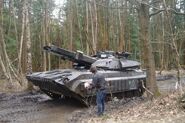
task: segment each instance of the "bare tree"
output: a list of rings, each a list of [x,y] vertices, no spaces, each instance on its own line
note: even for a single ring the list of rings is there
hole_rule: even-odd
[[[27,1],[26,6],[27,6],[25,11],[26,13],[25,18],[25,22],[26,30],[25,28],[26,36],[26,50],[27,48],[26,52],[27,50],[26,57],[26,74],[28,74],[32,73],[32,58],[31,47],[31,43],[30,28],[29,13],[29,4],[28,0]],[[33,87],[31,83],[28,83],[28,89],[32,89],[32,87]]]
[[[89,3],[89,5],[90,17],[91,23],[92,37],[92,41],[93,53],[96,53],[97,49],[97,48],[96,44],[97,46],[95,36],[94,24],[94,20],[93,17],[94,19],[93,14],[92,10],[93,12],[93,10],[91,6],[91,3]]]
[[[25,21],[26,7],[26,0],[23,0],[22,3],[22,20],[21,33],[20,44],[19,48],[18,61],[18,69],[20,74],[22,74],[22,65],[23,61],[22,60],[23,50],[24,46],[22,45],[24,45],[24,41],[25,27]]]
[[[177,86],[179,89],[182,95],[182,86],[180,78],[180,71],[181,67],[180,62],[180,57],[177,46],[175,42],[175,38],[173,37],[175,37],[173,31],[171,21],[170,23],[169,12],[167,8],[166,1],[167,0],[163,0],[163,2],[165,10],[167,17],[168,22],[167,20],[170,29],[172,44],[172,48],[174,52],[175,50],[174,54],[175,52],[175,58],[177,66],[176,69],[177,67],[177,77],[178,81],[177,82]]]
[[[4,40],[4,36],[3,23],[3,19],[4,21],[3,16],[3,0],[0,0],[0,63],[2,70],[2,71],[6,77],[10,82],[12,85],[12,78],[10,69],[9,64],[10,66],[10,62],[6,49],[6,45]]]
[[[151,44],[149,38],[149,6],[143,3],[148,3],[148,0],[142,0],[142,3],[140,3],[138,10],[139,19],[140,31],[139,30],[140,36],[140,41],[142,45],[142,52],[147,74],[146,83],[147,88],[154,94],[151,96],[157,96],[158,94],[158,88],[156,83],[155,66],[154,56],[153,56]]]

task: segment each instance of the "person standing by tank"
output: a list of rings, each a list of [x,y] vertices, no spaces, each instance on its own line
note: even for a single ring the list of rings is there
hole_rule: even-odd
[[[92,88],[93,86],[96,90],[96,96],[97,110],[98,110],[97,113],[98,116],[103,115],[105,108],[105,101],[106,91],[105,87],[106,83],[105,78],[102,74],[98,72],[96,67],[94,66],[93,65],[90,69],[90,73],[91,72],[93,73],[92,80]]]

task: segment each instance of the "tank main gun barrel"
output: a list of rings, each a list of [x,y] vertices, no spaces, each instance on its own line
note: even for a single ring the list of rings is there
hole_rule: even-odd
[[[44,50],[48,52],[52,53],[59,56],[63,59],[67,59],[68,60],[79,64],[83,66],[83,65],[86,66],[91,66],[91,64],[93,64],[96,60],[97,62],[97,59],[93,57],[87,56],[89,55],[84,55],[83,52],[79,51],[76,52],[70,51],[66,49],[58,47],[54,45],[50,45],[52,46],[44,46]]]

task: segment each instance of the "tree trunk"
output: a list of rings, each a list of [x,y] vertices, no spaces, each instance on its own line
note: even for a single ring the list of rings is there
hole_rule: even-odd
[[[47,14],[47,0],[44,0],[44,12],[42,16],[43,16],[42,28],[43,32],[42,45],[42,47],[47,45],[47,33],[46,35],[47,31],[47,25],[46,27],[47,19],[46,21],[47,17],[46,18]],[[43,52],[43,68],[45,72],[47,69],[47,56],[46,52]]]
[[[86,52],[88,56],[90,54],[89,45],[90,45],[89,40],[89,22],[88,24],[89,18],[88,20],[89,16],[89,12],[88,9],[89,11],[88,6],[88,1],[86,1],[86,32],[85,30],[86,34]]]
[[[125,45],[124,36],[125,30],[124,29],[125,25],[124,27],[125,22],[124,21],[126,20],[123,21],[121,16],[120,9],[118,9],[119,24],[119,48],[118,46],[119,50],[120,51],[124,51],[125,49]],[[127,12],[126,13],[127,9],[126,10],[125,8],[124,13],[125,18],[126,16],[125,12],[126,14]],[[125,6],[127,6],[126,3],[128,1],[125,1]],[[119,3],[123,5],[123,2]]]
[[[177,46],[175,42],[174,34],[172,26],[172,22],[170,21],[168,8],[167,7],[166,2],[167,1],[163,0],[163,2],[165,10],[167,17],[168,22],[167,20],[167,22],[170,29],[170,33],[171,37],[170,35],[172,42],[172,50],[174,51],[176,64],[177,73],[177,77],[178,81],[177,83],[178,89],[180,90],[181,96],[182,94],[182,86],[180,78],[180,73],[181,75],[180,71],[181,67],[180,62],[180,57]]]
[[[26,18],[25,22],[26,30],[25,28],[26,36],[26,49],[27,53],[26,57],[27,55],[26,62],[27,60],[26,65],[26,74],[28,74],[32,73],[32,60],[31,47],[31,43],[30,28],[29,13],[29,9],[27,8],[29,8],[28,4],[28,0],[27,1],[26,5],[27,3],[26,11],[25,20]],[[34,86],[30,83],[26,84],[28,85],[28,89],[32,89],[33,87]]]
[[[70,29],[69,27],[70,33],[70,42],[69,49],[72,50],[73,50],[73,9],[71,8],[69,9],[70,13],[69,11],[70,15],[69,17],[70,19]],[[70,2],[71,6],[73,3],[71,0]]]
[[[94,33],[95,31],[94,36],[95,46],[98,47],[96,46],[97,44],[97,40],[98,36],[97,38],[98,28],[97,15],[97,9],[96,4],[96,0],[94,0],[94,19],[95,25],[95,29]],[[95,50],[95,54],[97,52],[97,48],[96,47]]]
[[[6,50],[6,45],[4,41],[4,36],[3,23],[3,19],[4,21],[3,16],[3,0],[0,0],[0,64],[4,74],[11,84],[12,84],[12,80],[11,71],[9,65],[10,65],[10,61]]]
[[[141,3],[138,10],[139,17],[139,21],[140,31],[139,30],[140,36],[140,41],[142,45],[143,50],[145,54],[143,54],[143,57],[146,68],[147,76],[146,81],[146,85],[149,90],[153,93],[152,97],[155,96],[157,96],[159,92],[158,89],[156,82],[155,69],[155,65],[154,56],[153,56],[151,44],[149,40],[149,7],[145,4]],[[143,0],[142,2],[147,2],[147,0]],[[152,95],[148,96],[151,97],[151,96]]]
[[[19,48],[18,61],[18,70],[21,75],[23,71],[22,70],[22,57],[23,51],[22,51],[24,47],[23,46],[24,41],[25,27],[25,16],[26,10],[25,12],[26,8],[26,4],[25,0],[21,1],[23,2],[22,5],[23,3],[22,9],[23,7],[22,12],[22,20],[21,33],[20,44]]]
[[[80,22],[80,18],[79,20],[80,17],[78,8],[78,4],[77,0],[75,0],[76,11],[77,19],[78,26],[79,32],[79,37],[81,46],[81,50],[83,50],[84,49],[82,39],[82,28]]]
[[[95,39],[94,25],[93,22],[93,17],[91,4],[89,3],[90,19],[91,23],[92,37],[92,42],[93,54],[95,54],[97,49]]]

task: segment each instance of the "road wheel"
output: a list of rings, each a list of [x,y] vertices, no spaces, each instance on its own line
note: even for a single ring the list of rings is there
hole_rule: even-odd
[[[61,95],[53,93],[49,91],[42,89],[40,90],[42,91],[46,94],[53,99],[60,99],[61,97]]]

